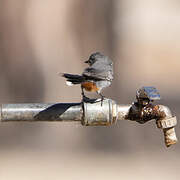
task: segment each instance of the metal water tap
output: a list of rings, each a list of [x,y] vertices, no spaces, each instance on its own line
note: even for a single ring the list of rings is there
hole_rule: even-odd
[[[157,126],[158,128],[162,128],[164,133],[165,139],[165,143],[167,147],[177,142],[177,140],[175,132],[174,127],[177,123],[176,117],[172,116],[171,112],[168,107],[161,105],[153,105],[152,102],[160,98],[160,96],[156,89],[152,87],[144,87],[137,92],[137,102],[130,105],[119,105],[113,100],[104,98],[102,106],[101,99],[89,102],[71,103],[50,103],[46,104],[40,103],[8,104],[4,104],[0,105],[0,122],[8,122],[23,121],[28,122],[45,121],[54,122],[52,121],[65,122],[69,122],[73,121],[76,122],[80,122],[84,126],[108,126],[114,124],[120,120],[128,120],[135,121],[141,124],[151,120],[156,120]]]
[[[135,102],[132,106],[130,110],[129,117],[132,120],[134,120],[140,123],[144,123],[150,120],[155,119],[156,121],[157,127],[163,129],[165,141],[166,146],[168,147],[171,145],[176,143],[177,141],[177,139],[174,127],[176,126],[177,122],[176,116],[172,116],[171,112],[168,107],[161,105],[155,105],[152,103],[156,100],[160,100],[160,95],[156,88],[154,87],[143,87],[139,89],[136,94],[137,102]]]

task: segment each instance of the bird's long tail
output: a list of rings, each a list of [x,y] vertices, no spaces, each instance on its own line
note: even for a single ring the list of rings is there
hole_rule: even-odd
[[[70,86],[72,85],[79,84],[80,84],[85,80],[83,76],[79,75],[70,74],[66,73],[62,73],[64,74],[61,74],[63,78],[64,76],[66,79],[66,84]]]

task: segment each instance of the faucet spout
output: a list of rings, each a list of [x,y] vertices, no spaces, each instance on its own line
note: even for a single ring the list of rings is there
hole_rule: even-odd
[[[165,142],[166,146],[168,147],[172,145],[177,143],[178,140],[176,136],[175,129],[174,127],[176,126],[177,122],[176,116],[173,116],[170,110],[167,106],[161,105],[156,105],[157,107],[157,111],[159,116],[157,117],[156,121],[157,127],[163,129]]]

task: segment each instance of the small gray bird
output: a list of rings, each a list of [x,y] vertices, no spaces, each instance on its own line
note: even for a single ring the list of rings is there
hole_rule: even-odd
[[[113,64],[110,58],[104,55],[99,52],[97,52],[92,54],[91,54],[89,58],[85,63],[88,63],[89,67],[85,69],[82,75],[67,74],[67,73],[62,74],[62,76],[66,78],[66,83],[71,86],[72,85],[81,84],[82,93],[83,99],[89,99],[84,94],[84,89],[87,91],[91,92],[95,92],[101,96],[101,101],[103,101],[104,97],[101,93],[102,89],[106,88],[106,87],[110,86],[111,83],[113,79]]]

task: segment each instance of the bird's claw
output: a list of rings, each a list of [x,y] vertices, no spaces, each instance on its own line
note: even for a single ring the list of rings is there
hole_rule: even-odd
[[[101,102],[101,107],[103,104],[103,102],[105,98],[104,96],[101,96],[101,99],[94,99],[88,98],[88,97],[84,95],[83,97],[82,95],[82,102],[93,103],[97,102]]]
[[[91,99],[89,98],[84,95],[82,100],[83,102],[94,103],[98,100],[96,99]]]
[[[87,97],[84,95],[83,96],[83,101],[86,102],[90,101],[91,99]]]

